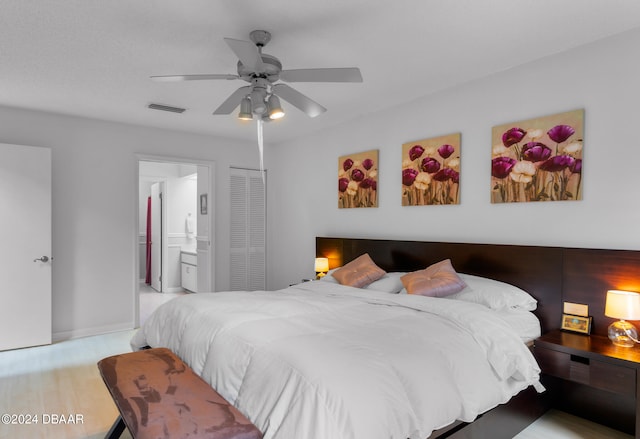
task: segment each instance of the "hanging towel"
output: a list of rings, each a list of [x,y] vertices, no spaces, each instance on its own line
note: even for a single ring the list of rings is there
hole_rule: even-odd
[[[195,223],[194,219],[191,215],[191,213],[189,213],[186,219],[186,230],[188,234],[192,234],[195,233]]]

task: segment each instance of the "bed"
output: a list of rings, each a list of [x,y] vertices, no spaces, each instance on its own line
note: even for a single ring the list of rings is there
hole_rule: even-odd
[[[328,257],[332,267],[344,266],[366,253],[386,273],[418,271],[447,259],[468,284],[490,278],[524,292],[535,301],[535,310],[527,304],[516,310],[526,316],[526,331],[515,330],[522,325],[496,315],[499,311],[473,301],[444,299],[340,285],[329,280],[301,283],[277,292],[232,292],[190,295],[158,308],[132,340],[132,348],[168,346],[229,401],[241,410],[268,438],[279,439],[295,437],[388,438],[484,437],[510,438],[547,409],[544,397],[540,397],[539,370],[526,343],[539,333],[556,327],[560,320],[563,291],[575,276],[566,273],[585,252],[553,247],[516,246],[331,238],[316,238],[316,255]],[[588,260],[596,255],[587,252]]]

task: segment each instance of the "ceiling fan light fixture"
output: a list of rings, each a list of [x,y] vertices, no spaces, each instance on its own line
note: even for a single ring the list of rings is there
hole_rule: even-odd
[[[272,94],[269,98],[267,103],[268,113],[269,118],[273,120],[279,119],[283,117],[285,113],[281,106],[279,98],[276,95]]]
[[[239,120],[252,120],[253,118],[252,110],[251,101],[247,95],[246,97],[242,99],[240,106],[240,110],[238,116]]]
[[[238,117],[245,120],[255,119],[264,120],[274,120],[284,116],[284,112],[278,102],[272,104],[268,102],[275,92],[278,97],[273,101],[279,101],[280,96],[289,104],[312,118],[324,113],[327,109],[287,84],[289,82],[336,82],[351,83],[364,81],[358,67],[336,68],[319,68],[284,70],[278,58],[262,52],[263,47],[270,41],[271,35],[268,31],[256,30],[250,33],[250,41],[239,40],[231,38],[223,38],[227,45],[238,59],[237,66],[237,74],[197,74],[152,76],[151,78],[158,81],[224,80],[241,80],[251,84],[237,88],[221,105],[213,111],[213,115],[227,115],[233,113],[241,102],[244,102]]]

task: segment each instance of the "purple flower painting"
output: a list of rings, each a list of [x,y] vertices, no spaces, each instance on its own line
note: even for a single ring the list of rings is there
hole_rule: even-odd
[[[584,109],[492,127],[491,188],[491,199],[493,203],[546,201],[569,201],[582,199],[582,184]]]
[[[459,204],[460,164],[460,153],[461,137],[459,133],[407,143],[402,146],[402,206],[436,205]]]
[[[338,208],[378,207],[377,197],[378,171],[378,149],[365,152],[352,154],[340,157],[338,160]]]

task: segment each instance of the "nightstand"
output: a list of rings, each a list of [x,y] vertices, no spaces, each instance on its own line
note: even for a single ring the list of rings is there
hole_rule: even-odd
[[[624,348],[613,345],[607,337],[592,335],[584,335],[556,330],[543,335],[534,341],[534,354],[543,372],[542,381],[550,393],[553,407],[631,434],[640,439],[640,408],[638,402],[640,378],[640,347]]]

